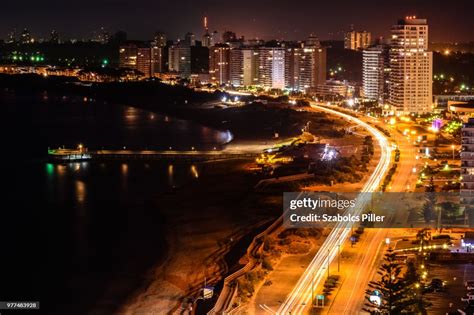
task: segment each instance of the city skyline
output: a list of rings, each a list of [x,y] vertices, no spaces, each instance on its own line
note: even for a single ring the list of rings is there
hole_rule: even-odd
[[[8,33],[15,29],[18,35],[24,28],[28,28],[35,38],[49,38],[51,30],[56,30],[64,38],[90,38],[93,32],[103,26],[111,33],[120,30],[126,31],[130,39],[151,39],[155,30],[162,30],[171,38],[182,38],[186,32],[191,31],[200,37],[204,31],[202,18],[207,15],[210,30],[218,30],[221,35],[226,30],[232,30],[239,36],[243,35],[247,38],[298,40],[306,38],[309,34],[313,34],[324,40],[343,40],[343,33],[351,28],[372,32],[374,38],[389,35],[390,28],[398,18],[408,15],[418,15],[428,19],[431,26],[431,42],[452,41],[471,41],[469,31],[474,25],[469,16],[474,6],[470,1],[462,0],[455,5],[450,4],[433,6],[432,1],[402,1],[384,4],[383,8],[373,0],[366,0],[353,3],[346,1],[337,1],[329,3],[316,3],[308,1],[299,1],[297,5],[280,1],[271,5],[267,2],[254,3],[246,0],[240,1],[238,7],[227,3],[223,4],[212,0],[201,1],[197,4],[190,1],[184,1],[177,3],[148,3],[142,0],[136,2],[122,1],[109,1],[98,3],[86,0],[77,5],[59,4],[49,1],[39,3],[28,0],[20,4],[11,2],[3,4],[0,25],[2,32],[0,38],[6,38]],[[28,12],[21,10],[25,5],[29,8]],[[273,21],[279,21],[276,26]],[[132,9],[135,13],[130,15]]]

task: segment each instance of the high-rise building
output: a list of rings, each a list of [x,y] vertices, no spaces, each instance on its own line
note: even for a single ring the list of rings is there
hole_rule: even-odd
[[[210,47],[209,52],[209,71],[210,81],[216,83],[220,85],[230,83],[230,47],[225,44],[220,44]]]
[[[98,42],[103,43],[101,44],[106,44],[108,43],[110,39],[110,35],[108,31],[103,27],[102,26],[99,32],[98,38]]]
[[[59,35],[57,31],[56,30],[52,30],[50,36],[50,42],[56,44],[58,44],[60,40],[59,39]]]
[[[306,41],[305,44],[305,46],[310,47],[319,47],[321,46],[320,41],[318,37],[312,34],[310,34],[310,35]]]
[[[206,30],[206,32],[202,37],[202,46],[205,47],[210,47],[214,45],[214,44],[211,40],[211,36]]]
[[[15,43],[16,41],[16,30],[11,31],[8,35],[8,37],[6,43]]]
[[[259,47],[259,84],[266,88],[281,89],[285,88],[285,47]]]
[[[371,33],[366,31],[362,31],[362,32],[351,30],[345,34],[344,41],[344,47],[345,49],[356,50],[364,49],[370,46],[372,41],[371,37]]]
[[[28,29],[26,28],[25,27],[21,34],[20,42],[23,44],[27,44],[31,42],[31,35]]]
[[[191,74],[191,47],[186,45],[181,45],[183,44],[179,43],[169,47],[168,52],[168,63],[169,71],[176,72],[180,77],[185,78],[189,78]]]
[[[136,69],[137,65],[137,59],[138,47],[136,43],[135,43],[129,42],[131,43],[126,43],[120,46],[119,51],[119,67],[121,68]]]
[[[259,84],[259,52],[257,48],[250,47],[241,48],[231,49],[230,54],[230,80],[232,85],[237,86],[253,86]]]
[[[185,45],[191,46],[195,46],[195,35],[193,33],[189,32],[185,34],[185,36],[184,41],[183,41]]]
[[[167,40],[165,32],[157,31],[154,36],[153,43],[154,46],[159,47],[165,47],[167,44]]]
[[[154,75],[152,72],[153,67],[152,66],[152,48],[148,47],[138,47],[137,50],[136,66],[136,70],[137,70],[142,73],[145,77],[150,77]]]
[[[379,104],[383,104],[384,100],[385,84],[385,54],[384,47],[380,45],[368,48],[363,51],[363,67],[362,71],[363,75],[363,90],[362,88],[364,98],[379,102]]]
[[[428,50],[428,27],[426,19],[420,19],[413,16],[409,16],[404,19],[400,19],[397,24],[392,27],[392,32],[390,54],[390,73],[389,102],[393,110],[400,113],[424,113],[432,111],[432,62],[433,64],[432,52]]]
[[[294,47],[290,47],[286,49],[285,62],[285,86],[288,88],[296,91],[307,92],[312,89],[316,88],[317,85],[325,82],[326,78],[326,49],[320,45],[319,39],[311,35],[306,42],[302,45]]]
[[[202,46],[205,47],[210,47],[214,45],[213,37],[212,36],[209,32],[208,24],[208,20],[207,17],[204,17],[203,21],[204,31],[205,31],[202,37]]]
[[[223,43],[228,43],[237,41],[237,37],[235,32],[229,31],[225,31],[222,36],[222,39]]]
[[[163,65],[163,60],[162,56],[164,48],[156,47],[151,47],[147,44],[142,42],[127,42],[120,46],[119,51],[119,66],[122,68],[126,68],[136,70],[142,73],[146,77],[151,77],[160,72],[164,72]]]
[[[151,73],[153,76],[166,71],[165,68],[165,55],[164,57],[165,48],[163,47],[153,46],[149,49],[151,49]]]
[[[204,47],[200,45],[195,45],[197,46],[191,46],[191,73],[194,74],[205,74],[209,73],[210,54],[210,50],[208,47]]]

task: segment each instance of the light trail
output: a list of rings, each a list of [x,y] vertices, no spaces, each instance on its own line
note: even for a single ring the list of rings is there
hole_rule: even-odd
[[[327,271],[324,269],[331,263],[338,253],[338,245],[342,245],[348,237],[352,223],[348,222],[339,222],[332,230],[303,274],[300,278],[290,294],[285,301],[280,307],[277,314],[302,314],[308,304],[312,304],[312,288],[317,288],[323,279]],[[368,130],[375,138],[380,146],[381,152],[380,160],[373,172],[362,189],[361,193],[368,192],[374,192],[378,190],[383,177],[390,165],[392,148],[388,140],[380,131],[359,119],[355,117],[330,109],[312,104],[311,107],[342,117],[347,120],[351,121]],[[370,200],[370,194],[360,194],[357,199],[354,214],[358,215]]]

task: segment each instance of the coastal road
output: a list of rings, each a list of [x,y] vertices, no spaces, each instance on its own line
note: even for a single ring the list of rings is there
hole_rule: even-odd
[[[364,234],[364,239],[357,246],[359,247],[354,253],[353,261],[343,268],[345,278],[327,313],[332,315],[345,314],[367,314],[361,311],[365,301],[365,291],[368,287],[368,283],[375,278],[381,257],[383,256],[383,251],[386,247],[385,243],[385,239],[390,236],[390,229],[380,229],[368,229]],[[413,188],[416,181],[416,174],[413,173],[413,168],[417,167],[416,148],[407,138],[394,129],[391,133],[391,140],[396,141],[401,153],[400,160],[391,184],[391,192],[403,192]],[[373,123],[385,127],[379,121],[368,118]],[[404,211],[398,211],[398,215],[406,215],[409,213]],[[396,221],[404,221],[406,217],[402,218],[391,218]]]
[[[336,257],[338,253],[338,247],[345,243],[351,230],[351,222],[340,222],[332,230],[288,297],[278,310],[276,314],[302,314],[308,311],[308,305],[311,304],[312,288],[318,286],[324,279],[326,275],[324,267]],[[385,135],[375,128],[363,121],[350,115],[311,103],[313,108],[339,116],[367,130],[375,139],[380,147],[380,159],[376,167],[365,184],[361,192],[373,192],[378,190],[386,172],[390,165],[392,147]],[[370,202],[370,194],[360,194],[356,201],[355,214],[359,214],[367,203]]]

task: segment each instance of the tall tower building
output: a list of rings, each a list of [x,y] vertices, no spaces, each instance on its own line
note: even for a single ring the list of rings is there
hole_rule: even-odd
[[[370,46],[372,41],[371,34],[370,32],[365,31],[361,32],[352,30],[345,34],[344,41],[344,47],[345,49],[356,50],[364,49]]]
[[[166,35],[165,33],[161,31],[159,31],[155,32],[155,33],[153,42],[154,46],[159,47],[165,47],[167,44],[167,40]]]
[[[195,35],[193,33],[189,32],[185,34],[185,37],[183,43],[184,41],[185,45],[191,46],[195,46]]]
[[[229,43],[237,41],[237,37],[235,32],[229,31],[225,31],[222,35],[222,42],[225,43]]]
[[[50,42],[56,44],[58,44],[60,42],[59,37],[59,35],[57,31],[56,30],[52,30],[50,34]]]
[[[137,65],[137,60],[138,46],[134,43],[126,43],[122,45],[121,45],[119,49],[119,67],[121,68],[136,69]]]
[[[139,42],[129,42],[120,46],[119,51],[119,67],[131,69],[140,71],[145,77],[149,77],[153,76],[158,69],[156,69],[155,59],[157,56],[158,51],[155,51],[155,47],[150,47],[146,44]]]
[[[287,48],[285,56],[285,86],[296,91],[307,92],[311,89],[315,89],[318,84],[323,84],[326,79],[326,49],[320,45],[319,41],[315,36],[310,36],[304,45]]]
[[[169,71],[176,72],[180,76],[184,78],[189,78],[191,74],[191,47],[186,45],[176,44],[177,45],[170,46],[168,52],[168,63]]]
[[[16,41],[16,31],[15,29],[9,33],[8,36],[6,43],[15,43]]]
[[[363,96],[368,99],[379,102],[379,104],[383,104],[384,100],[384,92],[385,80],[384,76],[385,70],[385,57],[384,50],[383,46],[380,45],[378,46],[368,48],[363,51],[363,70],[362,68],[363,76]]]
[[[25,27],[21,34],[21,43],[23,44],[27,44],[31,42],[31,35],[28,29],[26,28]]]
[[[149,47],[139,47],[140,48],[137,48],[136,67],[136,71],[137,70],[142,73],[145,77],[149,77],[153,76],[152,69],[153,69],[152,64],[152,49]]]
[[[213,39],[211,33],[210,35],[208,25],[208,21],[207,17],[204,17],[203,22],[204,30],[205,32],[203,36],[202,37],[202,46],[205,47],[210,47],[214,45]]]
[[[225,44],[220,44],[210,47],[209,52],[209,71],[210,81],[216,83],[220,85],[230,83],[230,47]]]
[[[428,51],[428,27],[426,19],[420,19],[413,16],[409,16],[404,19],[400,19],[397,24],[392,27],[392,32],[390,54],[390,73],[389,78],[390,82],[389,99],[390,104],[395,111],[405,114],[414,113],[426,113],[432,110],[432,70],[433,57],[432,52]]]
[[[232,85],[237,86],[253,86],[259,84],[259,53],[258,49],[250,47],[243,48],[239,48],[231,49],[230,54],[230,80]]]
[[[266,88],[279,89],[285,89],[285,47],[259,47],[259,84]]]
[[[151,49],[151,75],[155,75],[159,73],[165,72],[165,62],[164,57],[165,48],[163,47],[153,46],[149,49]]]

